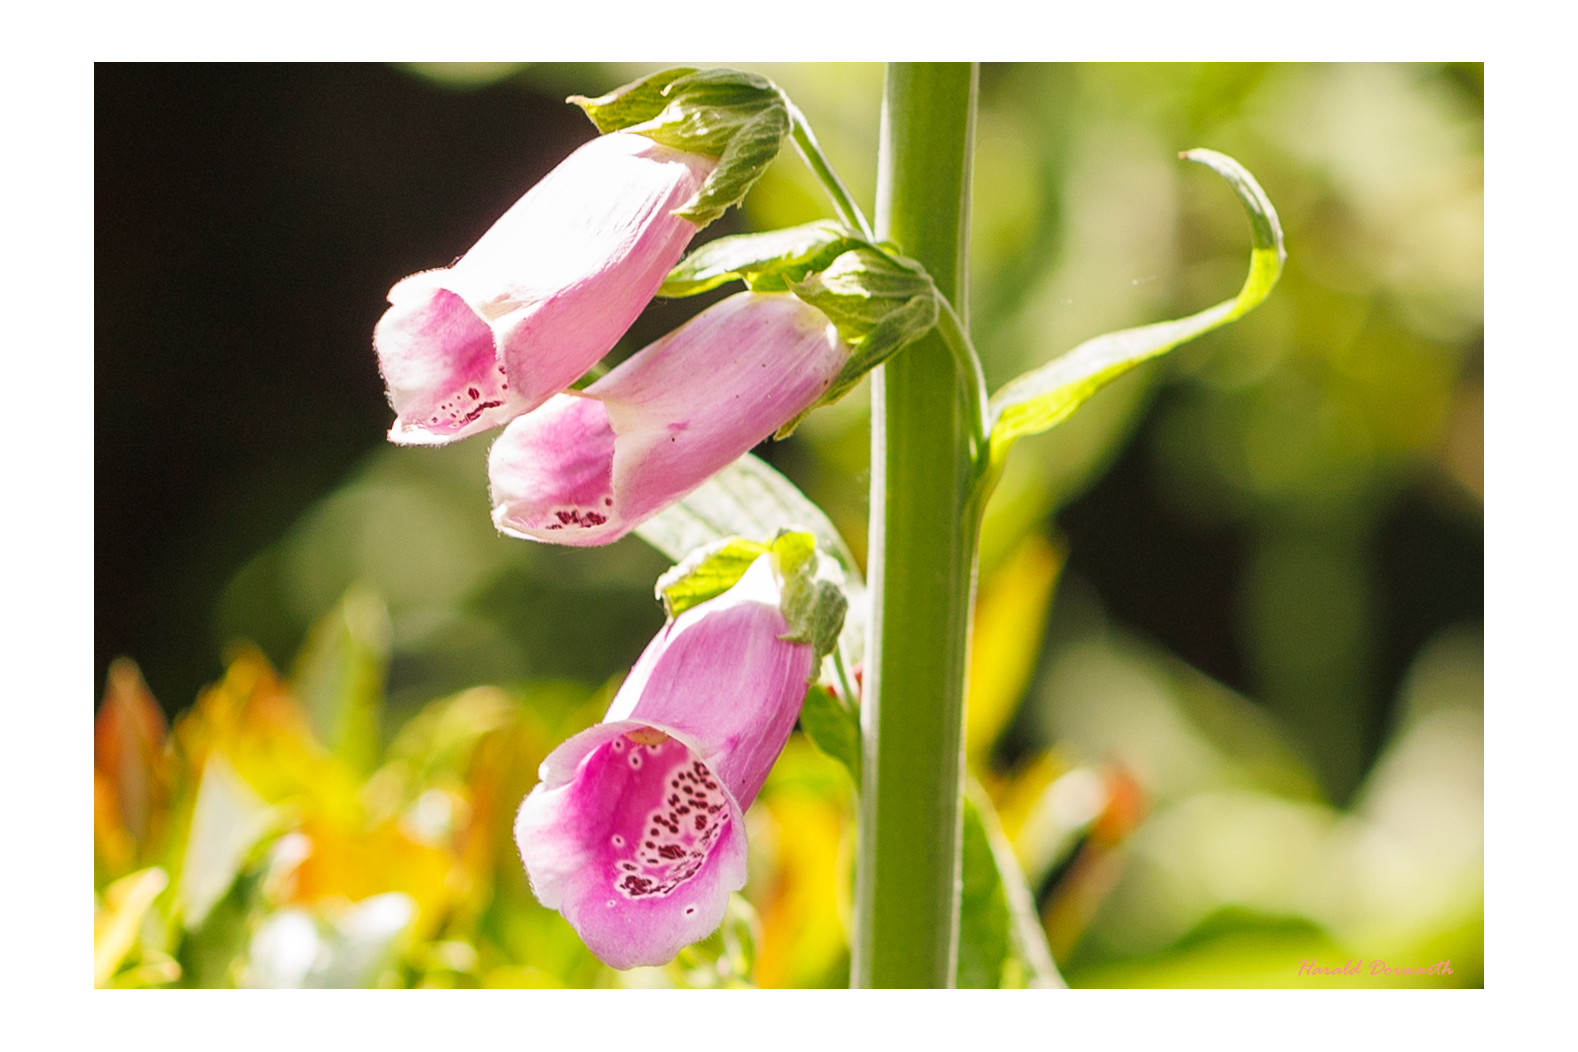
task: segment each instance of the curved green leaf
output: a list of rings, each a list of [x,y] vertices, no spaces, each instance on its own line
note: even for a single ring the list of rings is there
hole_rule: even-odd
[[[739,125],[729,139],[720,156],[718,165],[694,196],[673,214],[703,227],[722,216],[728,207],[739,205],[779,153],[791,127],[787,112],[781,106],[763,110]]]
[[[828,389],[815,403],[776,431],[776,439],[786,438],[808,414],[818,407],[834,403],[854,388],[867,373],[936,326],[939,313],[939,296],[931,278],[918,263],[892,254],[883,248],[856,241],[857,247],[826,259],[825,266],[788,285],[798,298],[827,314],[852,353]]]
[[[1251,222],[1252,250],[1248,277],[1236,297],[1189,317],[1106,334],[1087,341],[1066,354],[1008,383],[991,398],[991,460],[998,467],[1016,439],[1044,431],[1063,421],[1105,385],[1143,361],[1156,357],[1187,341],[1241,317],[1265,299],[1281,275],[1286,256],[1282,232],[1274,207],[1252,175],[1231,157],[1210,150],[1195,149],[1179,156],[1205,165],[1226,179],[1236,192]]]
[[[1052,957],[1021,866],[1002,831],[988,795],[973,779],[967,779],[963,803],[961,851],[961,902],[956,984],[959,988],[974,987],[1025,986],[1033,988],[1054,988],[1066,986]]]

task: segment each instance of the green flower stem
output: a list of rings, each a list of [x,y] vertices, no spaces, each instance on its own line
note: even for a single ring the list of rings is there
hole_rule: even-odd
[[[958,936],[963,711],[977,534],[972,498],[977,476],[969,399],[960,398],[960,372],[943,335],[935,330],[874,371],[871,525],[868,565],[873,610],[862,703],[863,781],[859,813],[852,979],[854,987],[948,987],[953,983]],[[890,64],[887,72],[879,164],[877,234],[923,264],[952,305],[960,333],[968,323],[966,251],[977,73],[972,64]]]
[[[792,136],[798,151],[821,183],[829,196],[841,220],[867,240],[872,242],[876,240],[868,221],[829,162],[804,115],[787,96],[782,96],[791,119]]]
[[[972,459],[979,472],[983,467],[985,458],[989,452],[987,442],[987,424],[989,408],[989,398],[982,366],[964,324],[945,295],[939,297],[938,330],[953,357],[961,379],[961,394],[968,417],[972,443]]]

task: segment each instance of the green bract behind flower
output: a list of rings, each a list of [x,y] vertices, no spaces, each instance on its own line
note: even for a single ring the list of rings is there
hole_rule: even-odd
[[[853,352],[837,377],[813,408],[835,402],[856,385],[864,375],[909,344],[921,338],[938,323],[940,293],[921,265],[874,246],[865,245],[840,254],[825,268],[790,286],[797,297],[826,313]],[[785,437],[811,409],[780,429],[777,437]]]
[[[739,204],[777,155],[792,126],[787,104],[780,90],[763,76],[726,69],[697,70],[681,68],[661,71],[595,99],[572,95],[568,101],[579,105],[602,132],[629,131],[675,149],[718,157],[718,166],[693,197],[673,213],[701,226],[719,218],[728,207]]]
[[[669,272],[657,294],[662,297],[679,298],[700,294],[734,280],[743,280],[752,291],[787,291],[791,281],[802,280],[812,272],[826,268],[841,253],[867,244],[834,220],[818,220],[803,225],[764,232],[721,237],[696,248]]]
[[[774,573],[781,590],[780,607],[790,627],[786,640],[812,644],[819,659],[832,652],[843,624],[847,603],[844,594],[842,573],[836,560],[818,551],[816,537],[806,530],[780,529],[770,544],[733,536],[697,549],[657,580],[656,593],[671,618],[730,589],[761,554],[772,553]]]

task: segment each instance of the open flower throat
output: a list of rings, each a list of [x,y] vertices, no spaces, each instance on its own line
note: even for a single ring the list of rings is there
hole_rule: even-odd
[[[715,775],[682,744],[656,731],[636,731],[611,741],[588,757],[587,764],[621,765],[627,769],[624,798],[629,802],[610,837],[615,890],[627,899],[668,895],[699,872],[729,819],[728,803]]]

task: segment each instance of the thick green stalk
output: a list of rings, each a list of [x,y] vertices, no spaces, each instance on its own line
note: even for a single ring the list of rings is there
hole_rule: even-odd
[[[953,983],[958,936],[963,708],[977,531],[970,498],[975,477],[971,454],[975,378],[964,376],[943,337],[934,331],[874,372],[871,529],[868,564],[873,612],[861,718],[864,747],[858,842],[852,984],[858,987],[947,987]],[[972,64],[890,64],[883,107],[876,233],[925,266],[964,326],[968,324],[966,251],[977,72]]]

